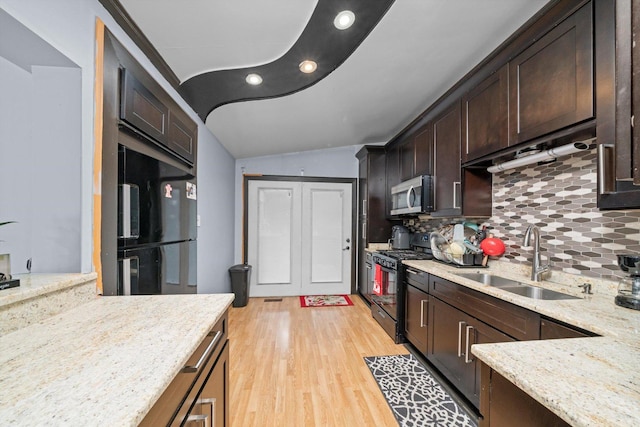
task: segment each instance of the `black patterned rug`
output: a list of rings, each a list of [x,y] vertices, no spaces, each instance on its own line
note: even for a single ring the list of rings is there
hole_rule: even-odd
[[[365,361],[372,373],[401,427],[435,426],[444,427],[477,427],[476,421],[469,417],[466,411],[453,400],[449,394],[419,361],[411,354],[390,356],[364,357]]]

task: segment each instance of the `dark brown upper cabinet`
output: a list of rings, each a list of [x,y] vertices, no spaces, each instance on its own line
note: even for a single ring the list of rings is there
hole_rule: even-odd
[[[387,218],[392,218],[391,213],[392,203],[390,195],[391,193],[391,188],[401,182],[400,167],[400,145],[393,145],[389,147],[386,147],[386,180],[386,214]]]
[[[410,179],[415,176],[415,144],[414,140],[410,140],[399,147],[400,165],[400,180],[403,181]]]
[[[434,165],[433,170],[435,178],[435,210],[431,216],[458,216],[462,214],[461,161],[461,119],[460,102],[456,101],[453,105],[449,107],[433,121],[433,141]]]
[[[431,175],[433,168],[433,157],[432,128],[430,124],[420,129],[414,137],[400,147],[400,170],[401,182],[420,175]]]
[[[640,26],[640,1],[636,0],[596,1],[596,63],[598,118],[596,131],[598,144],[598,207],[602,209],[623,209],[640,208],[640,130],[634,126],[635,110],[640,104],[640,82],[635,80],[640,72],[640,47],[634,39],[634,33]]]
[[[594,117],[593,54],[593,5],[589,2],[551,30],[509,62],[509,143],[513,145],[539,137]]]
[[[364,243],[363,250],[368,243],[386,242],[390,236],[391,224],[385,219],[388,211],[385,202],[387,197],[386,178],[386,163],[385,148],[381,146],[364,146],[356,155],[359,161],[359,215],[361,222],[361,237]]]
[[[191,164],[195,162],[197,143],[197,124],[188,118],[184,117],[179,118],[177,113],[171,110],[169,125],[168,148]]]
[[[429,124],[422,128],[413,140],[415,149],[415,161],[414,176],[425,175],[433,175],[433,130],[431,124]]]
[[[508,66],[506,64],[462,97],[462,103],[463,124],[462,129],[462,162],[465,163],[508,147],[508,105],[509,101],[508,82]]]
[[[127,69],[122,69],[122,85],[120,111],[120,118],[156,141],[166,144],[168,141],[169,119],[169,107],[161,101]]]
[[[167,148],[172,154],[176,155],[191,166],[195,164],[197,144],[197,124],[192,120],[173,102],[163,102],[167,95],[156,88],[152,89],[141,82],[130,70],[123,68],[121,72],[121,86],[120,119],[127,124],[129,129],[142,133],[155,143]]]

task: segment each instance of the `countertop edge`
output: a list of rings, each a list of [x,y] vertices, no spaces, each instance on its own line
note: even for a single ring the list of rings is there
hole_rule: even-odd
[[[18,274],[12,277],[20,279],[21,283],[19,287],[7,289],[0,292],[0,309],[8,306],[52,293],[72,288],[97,280],[97,272],[91,272],[89,273],[52,273],[54,274],[42,273]]]

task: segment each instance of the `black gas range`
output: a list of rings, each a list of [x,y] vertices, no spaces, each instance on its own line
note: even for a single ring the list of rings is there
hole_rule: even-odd
[[[388,268],[395,268],[394,264],[406,260],[429,260],[433,259],[433,255],[429,252],[424,252],[408,249],[399,249],[395,250],[380,250],[373,254],[374,260],[377,257],[380,263],[384,263],[390,267]]]
[[[371,296],[371,307],[372,315],[397,344],[404,342],[404,301],[403,270],[400,263],[405,260],[428,260],[433,259],[430,248],[428,233],[418,233],[411,236],[411,249],[394,249],[377,251],[372,254],[372,266],[374,270],[374,284]]]

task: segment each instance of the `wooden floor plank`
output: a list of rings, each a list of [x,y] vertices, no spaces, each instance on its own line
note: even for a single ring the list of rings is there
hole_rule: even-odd
[[[371,316],[369,309],[359,296],[351,295],[354,306],[301,308],[298,297],[287,297],[279,302],[267,302],[262,298],[250,298],[247,307],[232,307],[229,316],[230,358],[230,420],[232,426],[396,426],[397,422],[362,357],[409,353],[403,345],[396,345]]]

